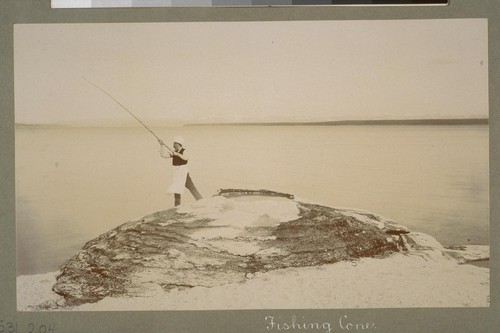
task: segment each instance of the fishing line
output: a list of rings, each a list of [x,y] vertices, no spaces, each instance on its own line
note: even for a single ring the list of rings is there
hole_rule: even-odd
[[[171,152],[173,152],[172,149],[163,143],[163,141],[147,126],[135,115],[114,97],[102,88],[82,76],[82,78],[90,84],[104,93],[108,96],[127,112],[135,119],[147,130],[163,145]]]

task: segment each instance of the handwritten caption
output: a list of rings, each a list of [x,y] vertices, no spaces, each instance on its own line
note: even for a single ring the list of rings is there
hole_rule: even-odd
[[[360,331],[375,330],[376,326],[374,322],[358,321],[345,315],[340,316],[339,320],[319,322],[308,321],[304,316],[299,319],[295,315],[287,319],[283,319],[282,317],[266,316],[264,319],[267,331],[300,331],[302,330],[326,332],[327,333],[343,331]]]
[[[56,333],[56,323],[33,323],[19,324],[15,321],[0,320],[0,333]]]

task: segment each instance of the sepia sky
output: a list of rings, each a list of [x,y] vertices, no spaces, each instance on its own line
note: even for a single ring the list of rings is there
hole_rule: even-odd
[[[391,119],[488,117],[488,70],[487,21],[482,19],[455,19],[449,20],[250,22],[192,23],[56,24],[15,24],[14,44],[15,60],[15,123],[90,125],[105,126],[135,124],[134,120],[110,98],[87,82],[84,77],[104,89],[145,122],[153,126],[199,122],[281,121],[316,121],[362,119]]]

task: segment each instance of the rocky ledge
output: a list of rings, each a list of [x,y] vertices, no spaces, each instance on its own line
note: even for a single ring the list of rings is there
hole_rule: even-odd
[[[375,214],[362,211],[334,208],[298,201],[292,195],[262,190],[256,191],[232,190],[220,190],[218,195],[187,205],[158,212],[124,224],[90,241],[72,258],[63,265],[52,290],[65,298],[65,306],[96,302],[106,297],[135,296],[147,296],[154,293],[199,286],[212,287],[247,281],[259,273],[291,267],[317,266],[342,261],[356,260],[363,257],[383,257],[398,252],[443,256],[452,251],[450,258],[465,260],[458,249],[447,250],[429,236],[411,232],[405,227]]]

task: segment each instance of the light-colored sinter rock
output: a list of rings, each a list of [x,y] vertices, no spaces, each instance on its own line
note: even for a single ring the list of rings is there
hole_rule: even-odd
[[[361,211],[334,208],[297,201],[291,196],[268,191],[250,191],[224,190],[218,195],[192,204],[154,213],[143,218],[126,223],[90,241],[62,267],[53,290],[64,297],[68,306],[97,301],[109,296],[143,296],[159,288],[168,291],[175,288],[211,287],[240,282],[253,278],[255,274],[290,267],[315,266],[366,257],[383,257],[395,252],[417,250],[429,245],[418,243],[405,227],[376,215]]]

